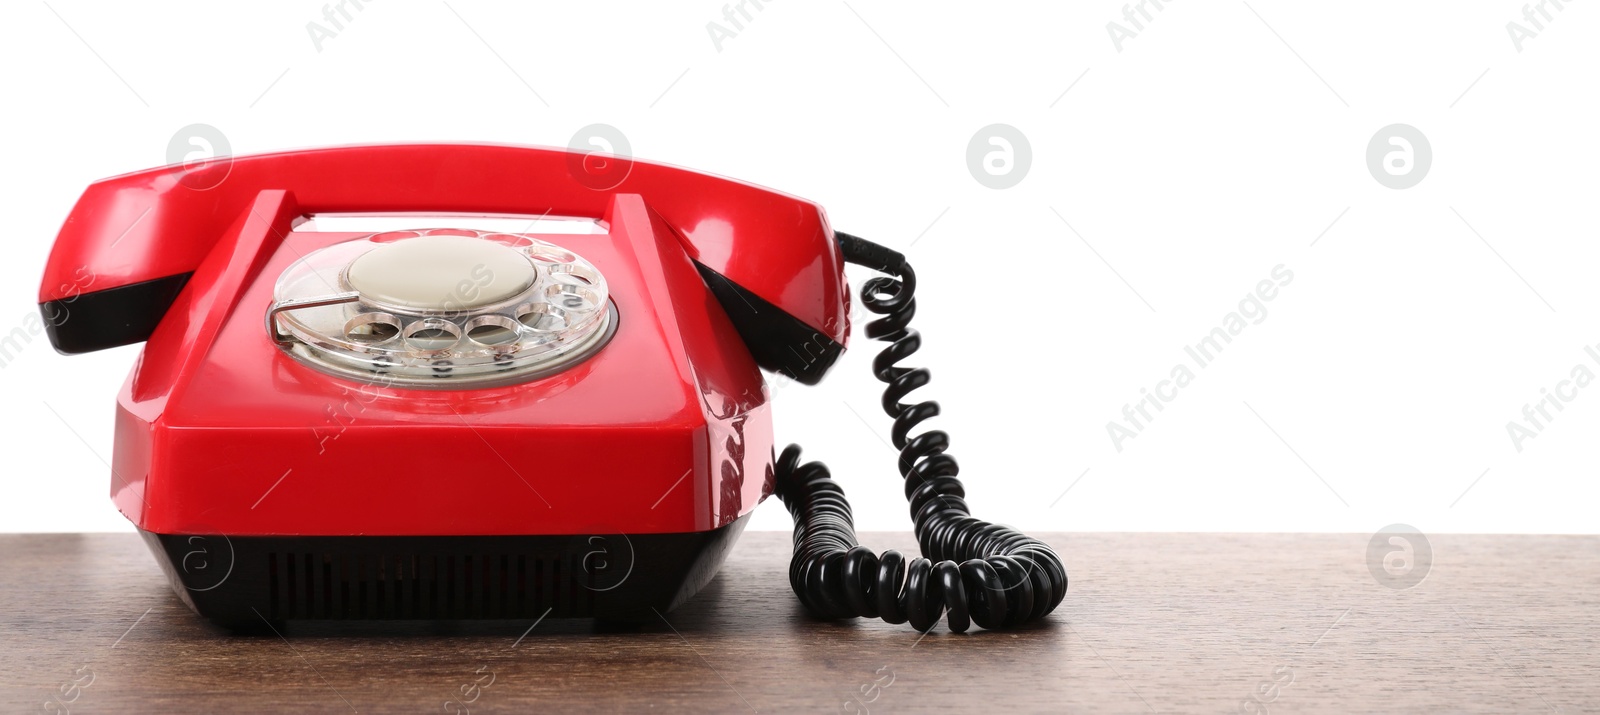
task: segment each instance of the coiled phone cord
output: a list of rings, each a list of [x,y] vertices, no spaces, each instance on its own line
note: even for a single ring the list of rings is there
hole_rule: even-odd
[[[972,623],[991,630],[1028,623],[1050,613],[1065,596],[1069,581],[1059,557],[1044,543],[1012,529],[971,517],[945,431],[931,430],[911,437],[911,429],[940,412],[936,401],[900,402],[909,393],[929,383],[929,370],[897,365],[920,348],[920,335],[908,326],[915,312],[916,275],[901,253],[848,234],[835,232],[845,260],[889,275],[870,278],[861,289],[863,307],[881,317],[866,324],[866,337],[890,343],[873,360],[874,375],[887,385],[881,406],[894,421],[891,440],[900,452],[899,464],[922,557],[909,560],[893,549],[878,555],[858,544],[849,503],[823,463],[800,461],[800,447],[790,444],[777,460],[775,491],[795,519],[794,552],[789,571],[792,588],[809,611],[823,618],[878,617],[890,623],[909,623],[925,633],[945,614],[951,632],[965,632]]]

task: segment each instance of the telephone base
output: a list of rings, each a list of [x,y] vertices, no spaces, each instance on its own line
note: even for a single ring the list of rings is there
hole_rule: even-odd
[[[714,577],[749,519],[749,513],[724,526],[704,532],[620,535],[336,536],[243,536],[140,533],[168,577],[178,597],[198,614],[224,627],[237,628],[295,620],[393,619],[408,620],[595,618],[627,621],[666,612],[688,600]]]

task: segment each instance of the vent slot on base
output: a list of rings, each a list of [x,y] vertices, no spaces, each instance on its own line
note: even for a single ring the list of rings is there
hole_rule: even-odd
[[[269,619],[434,619],[535,618],[553,610],[568,618],[594,615],[595,585],[585,588],[584,579],[560,559],[537,558],[522,554],[452,555],[407,553],[307,553],[269,552],[265,555],[269,589],[268,613],[264,614]]]

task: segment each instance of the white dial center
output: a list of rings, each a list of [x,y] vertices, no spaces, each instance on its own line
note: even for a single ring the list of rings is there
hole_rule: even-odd
[[[532,287],[538,275],[529,257],[511,247],[474,237],[434,235],[400,240],[382,245],[360,256],[350,263],[345,276],[349,285],[369,300],[398,307],[429,311],[464,311],[508,300]]]

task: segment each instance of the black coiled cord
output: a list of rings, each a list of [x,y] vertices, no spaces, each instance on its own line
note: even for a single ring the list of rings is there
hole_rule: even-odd
[[[897,365],[920,348],[920,336],[908,326],[915,312],[916,275],[902,254],[848,234],[835,233],[846,261],[888,274],[867,280],[862,289],[863,307],[881,317],[867,324],[866,337],[890,343],[873,361],[874,375],[887,385],[881,406],[894,421],[892,433],[916,534],[923,556],[908,561],[894,549],[877,556],[857,542],[850,505],[822,462],[800,463],[800,447],[790,444],[777,460],[775,491],[795,519],[794,552],[789,571],[792,588],[809,611],[823,618],[880,617],[891,624],[908,622],[919,631],[929,631],[946,612],[951,632],[965,632],[972,622],[991,630],[1030,622],[1051,612],[1065,596],[1069,581],[1059,557],[1045,544],[1014,530],[970,516],[955,459],[948,454],[949,434],[935,429],[911,437],[913,427],[940,413],[937,402],[902,403],[901,399],[929,382],[929,370]]]

